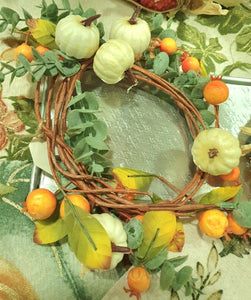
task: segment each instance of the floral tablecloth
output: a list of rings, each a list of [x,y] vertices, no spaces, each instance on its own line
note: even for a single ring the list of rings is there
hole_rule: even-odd
[[[33,164],[28,145],[30,140],[26,138],[21,139],[14,136],[8,136],[4,139],[0,136],[2,144],[0,167],[0,299],[98,299],[129,299],[129,295],[124,292],[125,279],[118,270],[91,273],[84,274],[83,268],[65,243],[48,246],[40,246],[33,243],[34,224],[26,213],[21,213],[22,205],[29,191]],[[174,17],[171,26],[177,33],[179,47],[202,59],[207,70],[214,75],[219,75],[243,78],[250,87],[251,73],[251,18],[250,3],[246,2],[246,7],[239,5],[230,9],[226,16],[194,15],[185,10]],[[250,249],[238,248],[239,253],[223,256],[210,272],[220,272],[220,279],[205,290],[205,295],[201,295],[200,299],[207,299],[210,294],[218,290],[223,290],[221,300],[251,299],[251,259],[247,253]],[[30,125],[30,134],[36,128],[32,104],[36,85],[31,83],[28,77],[16,79],[11,84],[4,82],[2,89],[2,100],[0,108],[0,125],[15,129],[17,134],[23,134],[22,122],[16,116],[15,111],[19,112],[20,118]],[[222,114],[223,125],[238,137],[240,126],[250,126],[251,104],[250,88],[236,85],[230,87],[231,98]],[[187,263],[195,269],[198,262],[206,268],[208,255],[214,241],[198,233],[196,220],[185,224],[186,241],[184,249],[179,255],[188,255]],[[131,2],[119,0],[109,0],[103,1],[79,0],[84,8],[94,8],[101,16],[101,20],[105,26],[105,38],[108,38],[109,28],[114,20],[125,15],[131,15],[135,7]],[[111,108],[122,107],[121,101],[129,101],[126,93],[103,87],[99,92],[105,103],[104,110],[109,112],[103,117],[115,126],[123,126],[134,119],[131,115],[126,121],[117,120],[113,124]],[[1,0],[0,7],[6,6],[22,13],[22,7],[36,16],[39,10],[36,6],[40,4],[39,0],[30,2],[25,0],[14,1],[10,0]],[[142,295],[142,299],[168,299],[169,294],[160,290],[158,274],[154,274],[150,289]],[[242,163],[242,175],[246,180],[246,197],[250,197],[250,167],[244,157]],[[178,130],[182,139],[182,128],[176,113],[171,109],[167,116],[163,114],[161,118],[168,117],[174,127],[171,132]],[[14,44],[10,36],[10,30],[0,34],[0,53]],[[170,149],[188,151],[186,143],[177,145],[174,134],[170,140]],[[146,95],[137,95],[136,103],[141,111],[150,107],[154,110],[156,104],[152,104],[150,96],[148,105],[142,106],[140,99]],[[143,165],[145,160],[124,158],[124,163]],[[215,239],[214,244],[219,253],[222,249],[222,243]],[[175,178],[182,185],[188,174]],[[177,165],[170,165],[170,172],[175,173]],[[122,156],[114,157],[118,166]],[[78,1],[69,1],[73,7],[78,5]],[[128,152],[137,151],[135,144]],[[121,109],[121,116],[126,116],[126,112]],[[120,102],[116,97],[116,93],[120,93]],[[190,159],[182,157],[188,165]],[[60,6],[61,0],[54,1]],[[9,294],[8,298],[4,298],[4,293]],[[242,103],[240,95],[245,99]],[[115,99],[111,107],[111,99]],[[115,148],[117,140],[112,144]],[[11,287],[11,292],[6,286]],[[146,114],[145,118],[151,117]]]

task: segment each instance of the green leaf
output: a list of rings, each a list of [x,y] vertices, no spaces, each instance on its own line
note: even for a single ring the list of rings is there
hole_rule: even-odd
[[[200,278],[202,280],[204,276],[205,270],[203,265],[199,262],[197,262],[196,266],[196,270],[197,274]]]
[[[31,14],[26,10],[23,8],[22,9],[24,16],[25,20],[32,19],[33,18]]]
[[[107,151],[109,149],[106,143],[101,139],[98,138],[100,137],[92,136],[87,136],[89,137],[85,137],[85,142],[90,146],[95,149],[99,150],[103,150]]]
[[[0,11],[1,16],[9,23],[7,24],[11,24],[12,26],[12,31],[14,30],[16,26],[20,19],[20,17],[18,13],[12,9],[7,7],[2,7]]]
[[[248,239],[246,242],[241,236],[235,236],[237,235],[230,234],[230,238],[231,238],[229,241],[224,238],[221,238],[221,239],[223,246],[223,250],[218,254],[222,257],[232,254],[238,257],[243,258],[243,255],[249,255],[250,253],[250,240],[248,243]]]
[[[91,214],[76,206],[72,205],[71,207],[67,200],[65,203],[65,219],[66,225],[68,229],[68,241],[71,248],[80,262],[86,266],[91,268],[108,269],[110,268],[112,251],[111,248],[111,242],[107,233],[102,226],[98,220],[94,218]]]
[[[128,221],[124,227],[124,228],[127,234],[127,238],[128,246],[129,248],[134,249],[138,248],[142,242],[143,236],[143,230],[141,222],[137,219],[131,219],[129,222]]]
[[[59,71],[63,76],[70,77],[77,73],[80,69],[81,66],[79,62],[78,61],[74,61],[62,60],[57,59],[55,62],[55,64]]]
[[[8,26],[8,22],[5,20],[3,20],[0,24],[0,32],[4,32],[7,28]]]
[[[237,208],[233,210],[233,215],[236,222],[241,226],[251,228],[251,202],[249,201],[243,201],[238,203]]]
[[[178,256],[167,260],[170,262],[175,266],[173,267],[177,267],[184,263],[187,259],[188,257],[188,255],[184,256]]]
[[[60,218],[57,219],[53,221],[39,221],[35,222],[36,227],[35,228],[33,237],[33,241],[38,244],[46,244],[53,243],[60,240],[66,236],[68,230],[64,221]]]
[[[215,120],[215,114],[205,109],[201,109],[200,112],[201,115],[204,121],[208,126],[212,124]]]
[[[0,183],[0,197],[2,197],[8,194],[13,192],[13,191],[17,190],[17,188],[13,186],[7,185],[3,185],[5,184]]]
[[[188,266],[185,266],[179,270],[176,274],[175,279],[173,282],[173,286],[172,286],[174,291],[178,291],[179,290],[190,280],[192,273],[193,270],[192,267]]]
[[[139,246],[137,256],[145,262],[151,259],[161,251],[168,246],[172,239],[175,233],[176,229],[176,216],[172,212],[168,211],[150,211],[145,214],[142,221],[143,231],[143,240],[141,245]]]
[[[144,265],[145,268],[151,270],[155,270],[159,268],[164,262],[165,261],[167,256],[168,251],[166,248],[164,249],[154,257],[150,260]]]
[[[237,185],[239,186],[229,186],[217,188],[211,191],[202,197],[199,202],[201,204],[213,204],[226,201],[236,196],[240,189],[241,189],[242,185]]]
[[[161,269],[160,276],[160,288],[163,290],[171,290],[172,285],[175,278],[175,270],[173,264],[168,261],[165,261]]]
[[[153,70],[155,74],[160,75],[164,73],[168,67],[169,65],[169,58],[168,54],[164,52],[159,52],[154,59],[153,66]]]
[[[210,279],[208,283],[208,285],[213,285],[218,281],[221,276],[221,272],[219,271],[218,271],[214,274],[213,275]]]
[[[41,65],[39,66],[34,69],[33,68],[32,74],[32,78],[33,76],[34,81],[39,81],[42,77],[46,71],[46,67],[43,65]]]

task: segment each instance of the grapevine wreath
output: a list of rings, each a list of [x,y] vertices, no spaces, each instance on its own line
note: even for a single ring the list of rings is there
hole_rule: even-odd
[[[182,280],[172,278],[172,284],[166,285],[165,280],[171,274],[166,271],[175,268],[166,258],[167,250],[180,252],[184,244],[184,232],[181,219],[199,215],[199,226],[202,232],[210,237],[230,239],[231,235],[238,235],[248,239],[251,222],[249,215],[251,210],[250,202],[239,201],[241,197],[242,186],[239,180],[239,160],[243,153],[238,140],[229,132],[220,128],[219,113],[220,104],[228,99],[228,89],[220,77],[209,78],[206,74],[202,62],[183,50],[178,48],[174,36],[170,37],[171,28],[166,33],[150,30],[152,20],[159,22],[163,16],[159,14],[139,16],[141,6],[136,8],[132,16],[117,20],[112,27],[108,41],[103,40],[104,33],[102,23],[98,22],[99,16],[91,9],[84,11],[80,5],[78,9],[71,10],[68,1],[62,1],[66,12],[56,20],[52,20],[58,13],[55,3],[48,5],[43,1],[40,19],[33,19],[28,12],[24,11],[27,27],[18,32],[27,38],[15,51],[16,61],[15,68],[9,63],[2,63],[1,78],[2,83],[6,74],[11,73],[11,80],[29,73],[33,81],[37,82],[34,104],[39,132],[44,134],[47,143],[48,157],[53,178],[58,187],[58,191],[53,193],[45,189],[36,189],[28,195],[23,210],[31,216],[35,223],[34,242],[40,244],[48,244],[61,240],[67,236],[71,248],[82,264],[91,269],[113,269],[128,255],[130,264],[138,268],[134,272],[152,272],[161,270],[161,287],[177,292],[184,285],[188,296],[195,293],[195,284],[191,276],[191,269],[187,267],[182,272]],[[83,77],[91,72],[107,84],[117,84],[123,80],[128,85],[128,93],[132,89],[141,88],[154,89],[162,92],[182,114],[186,122],[189,134],[193,141],[191,152],[196,169],[193,177],[183,190],[178,188],[161,176],[127,168],[118,168],[111,171],[110,165],[105,156],[108,151],[105,141],[104,124],[98,120],[94,113],[98,111],[97,98],[90,92],[84,92]],[[201,101],[205,107],[213,107],[213,127],[205,119],[205,108],[202,114],[195,104],[189,98],[174,82],[185,82],[190,79],[199,83],[201,90]],[[141,184],[146,185],[154,179],[158,179],[177,194],[173,199],[164,199],[141,190]],[[197,202],[193,198],[208,178],[218,176],[227,184],[208,193]],[[2,8],[0,13],[6,17],[6,25],[11,24],[14,32],[20,19],[18,14],[9,8]],[[128,280],[129,289],[124,290],[138,297],[149,287],[148,283],[143,287]],[[48,95],[45,105],[45,116],[41,112],[42,81],[48,77]]]

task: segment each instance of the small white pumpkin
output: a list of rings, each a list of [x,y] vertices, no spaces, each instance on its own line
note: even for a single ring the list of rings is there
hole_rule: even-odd
[[[97,50],[99,46],[100,35],[97,27],[92,23],[86,27],[82,22],[86,19],[78,15],[69,15],[66,17],[61,19],[58,23],[56,27],[55,34],[55,41],[61,51],[65,53],[70,56],[74,57],[78,59],[86,59],[91,57]]]
[[[199,133],[195,139],[191,150],[194,162],[197,167],[203,171],[215,176],[220,175],[227,174],[231,172],[233,168],[238,167],[241,154],[241,150],[239,140],[226,130],[218,128],[214,128],[212,129],[204,130]]]
[[[118,246],[127,247],[127,235],[120,220],[107,213],[104,213],[100,214],[92,214],[92,216],[96,218],[100,223],[103,227],[107,233],[110,239],[114,244]],[[111,264],[110,269],[112,269],[116,267],[119,262],[123,259],[124,253],[114,252],[112,254]]]
[[[142,19],[138,18],[136,20],[134,24],[129,23],[130,19],[129,17],[125,17],[120,19],[119,19],[112,24],[109,37],[111,39],[120,39],[124,40],[129,43],[132,48],[134,52],[135,56],[142,54],[147,48],[149,45],[151,38],[151,34],[150,29],[147,22]]]
[[[123,79],[125,75],[125,71],[132,67],[134,60],[134,53],[130,45],[126,42],[122,40],[116,39],[111,39],[102,45],[97,51],[94,57],[93,65],[93,69],[96,75],[102,80],[106,83],[110,84],[114,84],[118,82]]]

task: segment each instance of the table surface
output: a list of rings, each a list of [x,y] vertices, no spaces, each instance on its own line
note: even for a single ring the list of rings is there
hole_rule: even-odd
[[[66,244],[54,246],[39,246],[32,242],[34,223],[25,215],[20,213],[20,202],[24,201],[30,186],[32,174],[32,162],[0,159],[0,184],[13,185],[18,189],[9,194],[0,193],[0,225],[0,293],[2,285],[1,278],[8,274],[18,274],[17,290],[26,284],[28,293],[23,299],[36,299],[35,293],[39,299],[90,299],[94,300],[123,299],[131,299],[122,289],[126,285],[125,276],[120,277],[116,270],[83,274],[83,268]],[[100,117],[107,123],[109,130],[109,146],[112,150],[114,167],[128,167],[160,174],[182,189],[191,176],[189,148],[186,132],[186,128],[180,115],[171,105],[143,91],[132,90],[128,93],[122,86],[113,87],[98,83],[87,85],[87,89],[94,90],[100,99],[101,112]],[[190,33],[205,39],[206,45],[212,45],[211,61],[214,74],[221,74],[224,70],[230,91],[229,100],[221,105],[220,114],[221,127],[230,131],[244,144],[248,138],[240,132],[240,126],[251,126],[251,72],[250,40],[245,42],[245,33],[250,35],[250,11],[240,14],[240,7],[235,7],[235,16],[221,16],[216,26],[215,19],[204,16],[198,17],[187,12],[187,19],[182,23]],[[250,255],[243,255],[242,259],[230,253],[228,256],[220,258],[217,268],[221,273],[220,279],[213,285],[206,289],[205,294],[199,299],[206,299],[213,292],[219,289],[223,290],[222,300],[249,299],[251,292],[250,282],[251,278],[251,264]],[[218,240],[214,240],[199,233],[196,218],[184,223],[185,237],[185,245],[181,253],[168,253],[168,257],[188,255],[187,264],[195,269],[198,261],[206,267],[208,254],[213,241],[219,253],[223,244]],[[101,16],[101,20],[104,24],[107,39],[110,26],[114,20],[125,15],[131,15],[134,9],[133,5],[127,1],[117,0],[96,1],[86,0],[72,1],[70,6],[75,7],[79,1],[84,8],[93,7]],[[33,98],[35,86],[28,77],[14,80],[13,84],[3,83],[3,99],[11,112],[13,108],[7,97],[22,95]],[[25,0],[1,0],[1,6],[7,6],[22,13],[22,7],[37,17],[40,10],[35,5],[41,4],[39,0],[32,1],[32,5]],[[243,197],[247,200],[251,195],[251,168],[244,156],[240,164],[244,193]],[[150,289],[142,295],[142,299],[168,299],[169,292],[160,290],[158,281],[160,276],[154,274]],[[54,189],[55,185],[49,174],[43,170],[39,186]],[[0,53],[8,47],[4,42],[10,32],[0,33]],[[171,196],[156,183],[151,188],[164,196]],[[193,41],[182,40],[181,34],[177,42],[194,48]],[[40,147],[39,157],[37,161],[40,167],[45,166],[46,154],[42,159]],[[236,66],[230,74],[226,72],[228,66]],[[178,30],[179,22],[174,22],[172,26]],[[60,6],[62,1],[54,1]],[[235,18],[242,24],[240,27]],[[206,185],[201,191],[207,190]],[[231,77],[236,80],[231,82]],[[3,150],[0,154],[5,155]]]

